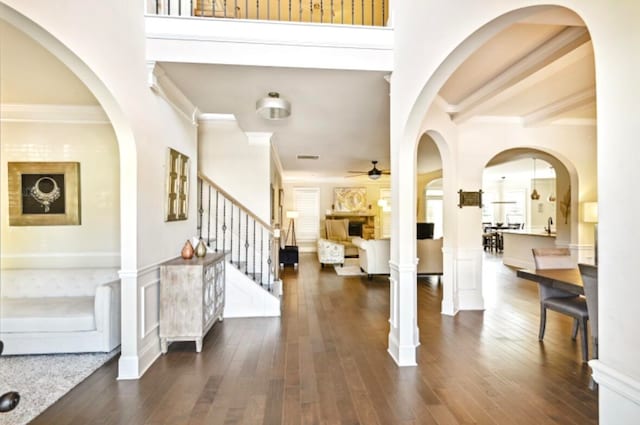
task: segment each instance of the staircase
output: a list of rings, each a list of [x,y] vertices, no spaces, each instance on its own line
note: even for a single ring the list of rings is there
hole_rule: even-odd
[[[224,317],[280,316],[280,297],[282,293],[282,285],[279,275],[279,262],[280,230],[263,221],[237,200],[199,172],[198,177],[198,212],[197,233],[211,250],[226,253],[227,269],[227,300]]]

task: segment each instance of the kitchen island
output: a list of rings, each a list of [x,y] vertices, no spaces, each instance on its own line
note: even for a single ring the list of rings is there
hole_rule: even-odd
[[[532,248],[552,248],[556,247],[556,237],[555,233],[548,234],[547,232],[523,229],[524,230],[506,230],[502,231],[503,241],[503,262],[505,265],[528,269],[535,269],[535,265],[532,253]]]

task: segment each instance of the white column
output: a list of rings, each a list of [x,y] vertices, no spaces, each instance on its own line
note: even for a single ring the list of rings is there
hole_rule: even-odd
[[[391,179],[392,183],[392,227],[390,273],[390,331],[388,341],[388,352],[399,366],[416,366],[416,348],[419,344],[419,330],[417,326],[417,268],[415,222],[416,201],[415,197],[416,175],[414,149],[405,147],[401,149],[392,145],[391,153],[392,169]]]

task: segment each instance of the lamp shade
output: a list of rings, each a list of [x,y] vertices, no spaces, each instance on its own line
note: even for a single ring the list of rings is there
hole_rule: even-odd
[[[598,202],[585,202],[582,204],[583,212],[583,222],[588,223],[598,223]]]
[[[298,211],[291,210],[286,212],[286,217],[290,219],[293,219],[298,218],[299,214]]]
[[[386,200],[384,199],[379,199],[377,203],[377,204],[379,207],[383,207],[383,208],[387,206],[388,204]]]
[[[264,118],[271,120],[278,120],[286,118],[291,115],[291,104],[286,100],[281,98],[278,92],[270,92],[267,97],[261,99],[256,102],[256,112]]]

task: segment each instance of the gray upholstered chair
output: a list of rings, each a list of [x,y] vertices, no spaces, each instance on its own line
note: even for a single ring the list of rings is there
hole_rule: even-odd
[[[572,334],[572,339],[576,339],[578,330],[580,330],[583,362],[588,362],[588,350],[587,323],[589,316],[587,305],[585,298],[577,295],[541,284],[539,284],[540,310],[541,315],[540,319],[539,340],[543,341],[546,325],[546,314],[548,309],[567,315],[574,318],[574,322]],[[572,269],[576,268],[576,263],[571,257],[569,249],[565,248],[539,248],[532,249],[536,268],[541,270],[548,269]]]
[[[585,294],[589,315],[589,322],[591,331],[592,343],[592,358],[598,358],[598,270],[596,266],[585,264],[578,264],[580,271],[584,287]]]

